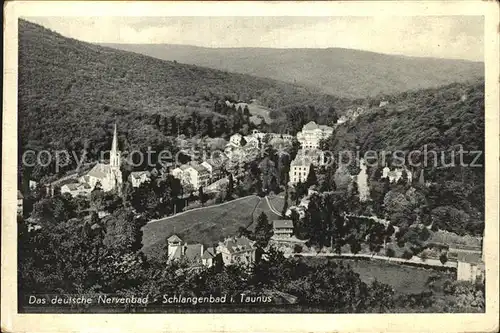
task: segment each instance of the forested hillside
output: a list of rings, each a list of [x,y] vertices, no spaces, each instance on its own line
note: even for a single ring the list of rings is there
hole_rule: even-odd
[[[410,57],[377,53],[358,50],[337,48],[317,49],[226,48],[207,48],[184,45],[156,44],[106,44],[112,47],[143,54],[166,60],[175,60],[179,62],[263,77],[319,88],[323,91],[334,95],[355,98],[373,97],[380,93],[395,93],[409,90],[429,88],[452,83],[466,81],[472,78],[484,77],[484,64],[479,62],[445,59]]]
[[[304,88],[276,81],[171,62],[82,42],[62,36],[43,27],[20,19],[19,24],[19,92],[18,103],[19,119],[20,149],[63,149],[79,151],[84,147],[88,148],[89,158],[103,149],[109,149],[112,124],[118,122],[120,141],[124,149],[145,149],[149,146],[156,150],[171,147],[170,136],[181,134],[190,135],[227,136],[240,130],[245,124],[252,126],[250,121],[235,109],[225,107],[225,99],[247,101],[254,98],[267,107],[277,109],[292,105],[311,105],[326,110],[332,106],[341,110],[352,101],[321,94],[315,94]]]
[[[485,138],[484,81],[467,84],[454,84],[439,88],[399,94],[391,97],[388,105],[369,109],[355,120],[337,127],[332,137],[323,142],[323,148],[336,153],[342,151],[355,153],[359,150],[361,156],[370,149],[377,152],[379,165],[374,166],[374,160],[367,161],[371,164],[368,169],[370,198],[376,215],[390,219],[393,224],[405,228],[416,221],[442,229],[462,234],[482,235],[484,223],[484,158]],[[382,178],[382,168],[387,165],[392,169],[403,166],[411,173],[412,179],[406,173],[398,183],[390,186]],[[357,174],[356,168],[350,168]]]

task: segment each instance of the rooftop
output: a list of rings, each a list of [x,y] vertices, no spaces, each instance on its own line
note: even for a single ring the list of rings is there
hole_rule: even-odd
[[[182,242],[182,239],[176,235],[175,234],[171,236],[166,240],[169,242]]]
[[[235,237],[227,239],[223,242],[223,243],[229,251],[230,252],[236,252],[250,250],[254,250],[254,245],[253,247],[254,242],[244,236],[240,236],[242,237]]]
[[[318,129],[318,125],[313,121],[310,121],[310,122],[303,126],[303,130],[313,130]]]
[[[144,175],[149,176],[150,174],[150,172],[148,171],[134,171],[136,172],[131,172],[130,175],[131,177],[138,178],[142,177]]]
[[[291,220],[274,220],[273,223],[273,227],[274,229],[281,228],[293,228],[293,221]]]
[[[87,175],[90,176],[97,178],[104,178],[110,171],[110,166],[106,164],[102,163],[98,163],[89,171]]]

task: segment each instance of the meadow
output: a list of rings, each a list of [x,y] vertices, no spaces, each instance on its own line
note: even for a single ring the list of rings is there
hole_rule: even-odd
[[[265,212],[269,221],[280,218],[271,212],[264,199],[254,196],[250,196],[219,205],[189,211],[149,223],[143,227],[143,251],[150,256],[157,256],[161,254],[165,245],[165,240],[173,234],[177,234],[182,240],[188,243],[201,243],[207,246],[212,246],[226,237],[238,235],[240,227],[247,228],[253,231],[253,226],[261,212]]]
[[[396,295],[407,294],[415,294],[430,290],[428,282],[430,278],[434,280],[432,284],[434,290],[439,290],[446,279],[455,280],[454,273],[450,272],[425,268],[400,265],[402,264],[392,263],[376,260],[368,260],[364,259],[356,260],[329,259],[321,258],[308,258],[314,266],[314,261],[325,260],[342,261],[346,264],[350,265],[353,271],[360,275],[362,281],[370,285],[375,280],[389,285],[393,288]]]

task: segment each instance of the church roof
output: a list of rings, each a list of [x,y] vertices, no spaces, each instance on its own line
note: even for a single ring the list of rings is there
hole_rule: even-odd
[[[224,245],[228,250],[230,253],[248,250],[254,250],[253,243],[251,240],[244,236],[242,236],[242,237],[226,239],[223,243]]]
[[[98,163],[89,171],[87,175],[90,176],[101,179],[105,178],[106,176],[110,171],[110,166],[103,163]]]
[[[310,121],[310,122],[303,126],[303,130],[314,130],[319,128],[317,124],[313,121]]]

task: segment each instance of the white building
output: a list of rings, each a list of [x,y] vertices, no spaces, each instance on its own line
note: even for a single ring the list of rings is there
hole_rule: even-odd
[[[190,265],[195,266],[203,265],[204,266],[209,267],[213,265],[213,261],[215,257],[215,250],[211,248],[204,249],[203,244],[190,244],[184,243],[177,235],[173,235],[167,239],[167,260],[170,261],[182,260],[187,261]]]
[[[252,133],[251,135],[256,138],[262,140],[265,138],[266,134],[267,133],[260,132],[259,130],[255,129],[253,131],[252,129]]]
[[[259,141],[258,137],[256,137],[252,135],[247,135],[249,136],[244,136],[244,138],[246,142],[245,146],[248,147],[252,147],[256,148],[258,147],[260,142]]]
[[[172,176],[178,179],[182,180],[184,176],[184,172],[189,166],[185,164],[171,170],[170,172]]]
[[[485,272],[485,268],[484,263],[482,259],[481,254],[476,253],[458,252],[457,255],[457,280],[462,281],[469,281],[473,283],[480,280],[484,279]]]
[[[151,180],[149,171],[139,171],[137,172],[131,172],[128,179],[131,183],[133,187],[138,187],[143,183]]]
[[[405,167],[406,168],[397,168],[393,170],[392,170],[387,166],[385,166],[382,171],[382,174],[381,179],[388,178],[391,183],[399,181],[403,174],[403,171],[405,171],[407,175],[408,183],[412,183],[412,172]]]
[[[205,187],[210,183],[210,172],[205,166],[195,163],[194,163],[185,168],[184,173],[188,176],[189,182],[193,185],[194,189],[198,189],[200,186]]]
[[[230,144],[236,147],[240,147],[241,145],[242,134],[241,136],[238,132],[230,137],[229,144]]]
[[[222,176],[222,168],[223,160],[219,159],[220,160],[214,159],[209,159],[207,160],[202,162],[201,165],[206,168],[209,172],[209,176],[211,181],[219,180]]]
[[[297,133],[297,139],[301,144],[302,149],[318,149],[319,147],[320,140],[324,139],[330,136],[333,132],[333,128],[328,126],[322,125],[317,125],[313,120],[305,125],[303,127],[301,132]]]
[[[247,264],[252,264],[255,260],[255,255],[256,247],[254,246],[255,242],[251,240],[244,236],[240,237],[233,237],[226,239],[222,242],[219,243],[216,249],[216,252],[221,254],[224,265],[229,265],[238,263]]]
[[[314,149],[312,150],[306,150],[300,149],[297,154],[296,158],[290,163],[289,178],[289,183],[293,185],[299,182],[305,182],[309,173],[310,168],[311,164],[317,167],[322,165],[325,163],[324,158],[324,154],[322,151]]]

